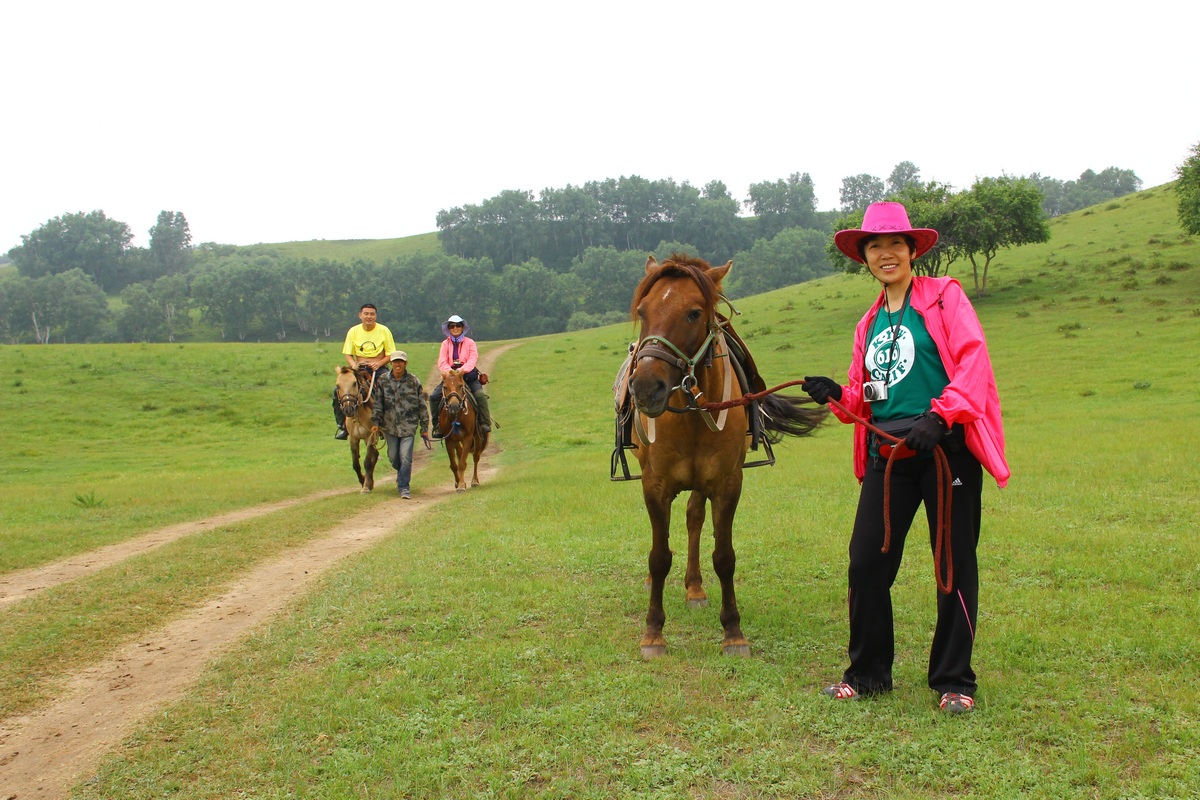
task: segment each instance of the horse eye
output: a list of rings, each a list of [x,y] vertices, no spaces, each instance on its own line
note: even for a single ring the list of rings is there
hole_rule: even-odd
[[[698,309],[693,309],[688,313],[686,318],[688,322],[693,323],[699,321],[701,317],[702,312]]]

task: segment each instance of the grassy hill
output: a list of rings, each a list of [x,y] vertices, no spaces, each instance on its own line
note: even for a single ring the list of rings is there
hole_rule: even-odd
[[[1200,687],[1189,678],[1200,655],[1194,604],[1200,585],[1200,469],[1184,446],[1200,405],[1195,368],[1183,349],[1200,339],[1200,242],[1179,232],[1169,185],[1053,221],[1051,242],[1002,253],[992,265],[989,296],[975,300],[988,337],[1003,403],[1013,481],[1001,492],[985,477],[977,713],[963,720],[940,717],[923,682],[935,601],[931,559],[918,521],[896,585],[897,689],[878,701],[832,705],[817,692],[844,668],[846,550],[857,491],[850,464],[850,427],[831,423],[812,438],[781,443],[776,467],[749,470],[735,528],[739,604],[754,654],[744,661],[720,656],[717,608],[686,609],[679,556],[666,588],[668,656],[648,664],[638,657],[649,530],[637,483],[609,483],[612,378],[635,331],[631,323],[525,340],[501,359],[490,383],[500,470],[495,480],[435,508],[370,552],[335,568],[313,595],[216,664],[193,693],[132,736],[75,797],[351,797],[522,797],[907,797],[1056,798],[1191,797],[1200,783]],[[0,464],[0,573],[62,557],[174,522],[353,482],[345,446],[332,440],[328,393],[337,347],[297,344],[0,347],[0,414],[26,420],[34,398],[57,397],[53,436],[35,424],[10,427]],[[61,676],[214,594],[247,565],[329,529],[357,507],[399,501],[381,492],[319,501],[251,525],[225,526],[0,613],[0,707],[6,715],[31,708]],[[769,385],[816,373],[845,375],[855,323],[879,290],[863,276],[839,275],[734,302],[744,312],[736,321]],[[450,477],[441,452],[413,478],[414,493]],[[424,376],[435,350],[409,347],[413,370]],[[42,369],[61,354],[69,373]],[[676,502],[674,531],[683,531],[683,503]]]
[[[357,259],[382,263],[389,259],[418,252],[438,251],[440,247],[437,232],[432,232],[399,238],[371,240],[313,240],[254,245],[253,248],[267,248],[275,251],[286,257],[307,258],[314,260],[324,259],[349,263]]]

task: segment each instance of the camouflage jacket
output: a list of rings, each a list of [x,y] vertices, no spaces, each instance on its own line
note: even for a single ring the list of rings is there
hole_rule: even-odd
[[[372,424],[378,426],[382,432],[403,438],[415,435],[417,428],[426,433],[430,432],[430,418],[427,395],[422,389],[420,380],[408,372],[398,381],[389,372],[377,378],[373,394]]]

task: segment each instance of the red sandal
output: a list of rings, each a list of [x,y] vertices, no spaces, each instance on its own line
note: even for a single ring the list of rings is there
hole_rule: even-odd
[[[942,695],[939,704],[940,709],[950,714],[960,714],[969,712],[973,710],[975,704],[972,696],[954,692],[947,692]]]
[[[850,699],[855,700],[861,697],[860,693],[847,683],[843,682],[825,687],[822,691],[825,695],[833,699],[840,700]]]

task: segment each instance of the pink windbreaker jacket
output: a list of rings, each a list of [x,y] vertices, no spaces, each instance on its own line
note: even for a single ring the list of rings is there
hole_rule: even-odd
[[[471,338],[464,336],[459,346],[459,359],[462,363],[462,370],[464,374],[469,372],[477,366],[479,356],[476,344]],[[442,343],[439,353],[438,368],[440,372],[447,372],[453,369],[452,362],[453,347],[450,338],[445,338]]]
[[[1006,486],[1011,473],[1005,458],[1005,444],[998,391],[982,327],[969,300],[957,279],[914,276],[910,306],[921,315],[941,357],[949,382],[941,396],[933,399],[931,408],[949,424],[964,424],[966,445],[1001,488]],[[868,324],[882,304],[882,294],[859,322],[856,330],[852,362],[848,372],[850,383],[843,387],[842,405],[849,411],[865,418],[869,406],[861,399],[865,372],[864,359]],[[866,472],[867,450],[866,429],[860,425],[855,427],[853,452],[855,474],[861,483]],[[830,407],[842,422],[854,422],[834,406]]]

